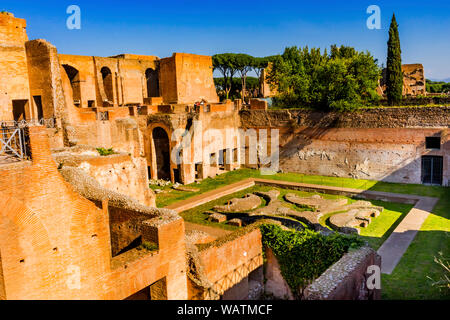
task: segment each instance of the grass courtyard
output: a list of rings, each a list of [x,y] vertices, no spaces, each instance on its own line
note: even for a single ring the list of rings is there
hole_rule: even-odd
[[[281,173],[269,176],[262,176],[258,170],[244,169],[224,174],[213,179],[206,179],[200,183],[191,185],[201,191],[197,192],[187,192],[172,190],[168,187],[162,188],[153,186],[154,189],[163,189],[163,193],[157,196],[157,207],[164,207],[171,204],[211,190],[216,189],[247,178],[259,178],[333,186],[378,191],[390,192],[435,197],[440,199],[438,203],[428,218],[391,275],[382,274],[382,291],[383,299],[450,299],[450,291],[444,291],[432,286],[432,282],[428,277],[437,280],[444,274],[443,268],[434,262],[434,257],[441,255],[446,258],[450,258],[450,189],[445,187],[400,184],[344,178],[313,176],[291,173]],[[361,230],[361,234],[374,248],[378,248],[406,215],[410,211],[411,205],[373,201],[374,205],[383,206],[385,209],[380,217],[376,218],[367,228]],[[214,224],[204,220],[208,217],[204,212],[235,197],[241,197],[255,188],[261,188],[261,186],[253,187],[192,209],[182,213],[183,218],[191,222],[203,224]],[[219,227],[229,230],[234,230],[237,228],[221,223]]]

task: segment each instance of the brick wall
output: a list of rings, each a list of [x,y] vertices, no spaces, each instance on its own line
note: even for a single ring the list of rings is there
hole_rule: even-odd
[[[27,100],[29,104],[25,106],[26,117],[31,118],[33,115],[30,104],[30,97],[27,62],[25,48],[25,43],[28,39],[26,33],[26,21],[22,19],[16,18],[11,14],[0,13],[0,75],[1,79],[0,84],[0,120],[13,120],[13,107],[12,100]]]
[[[369,110],[348,114],[321,113],[296,110],[264,111],[241,111],[241,122],[244,127],[262,130],[278,129],[280,136],[280,168],[286,172],[295,172],[312,175],[334,176],[417,184],[421,183],[421,168],[422,156],[443,156],[443,185],[447,184],[450,177],[450,142],[447,128],[450,122],[450,107],[436,107],[434,108],[412,108]],[[441,137],[441,150],[427,149],[425,144],[426,138],[432,136]]]
[[[204,269],[205,274],[207,278],[213,285],[214,290],[221,294],[237,285],[249,275],[249,273],[260,267],[263,263],[262,258],[262,249],[261,234],[258,228],[253,231],[229,241],[221,242],[217,239],[217,245],[213,245],[199,252],[199,257]]]
[[[184,225],[182,218],[172,221],[162,221],[157,217],[154,223],[157,229],[160,243],[160,251],[155,255],[145,255],[137,260],[125,263],[120,267],[112,269],[108,211],[100,209],[93,203],[80,196],[61,177],[51,156],[46,131],[35,126],[29,130],[34,163],[23,162],[16,165],[0,165],[0,205],[3,209],[0,218],[0,245],[4,292],[7,299],[123,299],[163,278],[167,279],[168,299],[183,299],[187,297],[185,265]]]

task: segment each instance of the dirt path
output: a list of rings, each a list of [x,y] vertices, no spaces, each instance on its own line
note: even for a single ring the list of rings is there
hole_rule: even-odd
[[[200,231],[204,232],[208,234],[216,239],[220,237],[224,236],[232,232],[233,231],[230,231],[218,228],[211,227],[203,225],[196,224],[188,222],[185,222],[185,230],[188,231]]]

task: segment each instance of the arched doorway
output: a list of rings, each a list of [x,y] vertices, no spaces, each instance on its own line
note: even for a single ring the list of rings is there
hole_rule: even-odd
[[[153,140],[155,151],[157,179],[171,180],[170,167],[170,143],[168,135],[164,129],[160,127],[156,127],[152,132]]]
[[[158,73],[157,71],[150,68],[145,71],[147,90],[147,97],[158,97],[160,96],[159,89],[159,80]]]
[[[72,89],[72,96],[74,101],[74,105],[81,106],[81,95],[80,76],[79,71],[75,68],[69,65],[63,65],[63,67],[70,81]]]
[[[110,69],[107,67],[103,67],[101,70],[102,77],[103,81],[103,85],[104,91],[106,95],[107,101],[112,103],[114,102],[113,85],[112,73]]]

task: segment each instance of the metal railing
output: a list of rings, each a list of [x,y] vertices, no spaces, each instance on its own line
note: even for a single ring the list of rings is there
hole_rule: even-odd
[[[228,290],[240,282],[252,272],[263,264],[263,260],[262,253],[259,253],[245,263],[239,266],[224,276],[219,280],[212,284],[212,286],[206,289],[204,294],[205,300],[215,300],[219,298]]]
[[[27,128],[33,126],[44,126],[47,128],[55,128],[56,126],[56,119],[54,118],[51,118],[47,119],[37,119],[21,120],[17,121],[13,120],[0,121],[0,127],[3,128]]]
[[[27,159],[31,154],[29,144],[28,127],[7,127],[2,125],[0,128],[0,156],[10,156],[18,158],[22,160]]]

